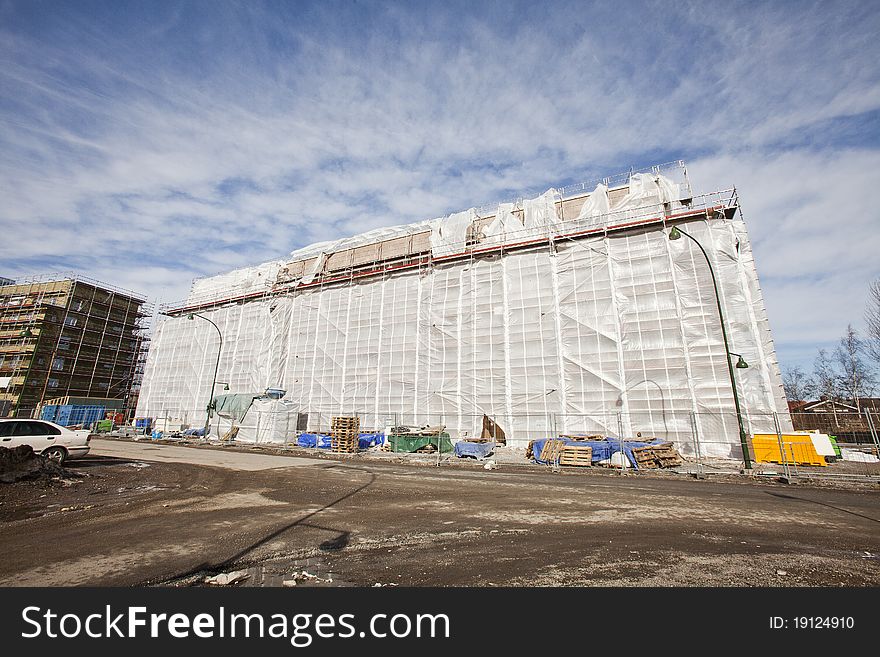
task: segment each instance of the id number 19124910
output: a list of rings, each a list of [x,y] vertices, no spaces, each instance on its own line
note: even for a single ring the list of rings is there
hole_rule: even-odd
[[[792,622],[794,629],[852,629],[854,626],[854,618],[847,616],[836,617],[822,616],[801,616],[792,618]]]

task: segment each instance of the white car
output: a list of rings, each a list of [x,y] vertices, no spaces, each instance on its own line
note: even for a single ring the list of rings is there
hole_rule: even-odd
[[[66,460],[84,456],[89,452],[90,430],[71,430],[54,423],[41,420],[17,418],[0,418],[0,446],[9,448],[13,448],[20,445],[30,445],[34,451],[40,453],[61,464]]]

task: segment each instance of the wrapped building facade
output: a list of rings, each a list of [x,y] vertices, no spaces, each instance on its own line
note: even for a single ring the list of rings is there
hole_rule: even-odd
[[[137,415],[189,417],[196,426],[212,394],[212,372],[235,393],[282,387],[287,405],[298,410],[300,429],[327,430],[332,415],[359,414],[362,428],[380,429],[389,424],[444,424],[454,439],[479,434],[486,416],[503,432],[509,445],[524,445],[530,440],[564,433],[662,437],[676,442],[685,453],[699,434],[704,452],[720,456],[740,455],[738,421],[712,277],[714,271],[731,351],[741,354],[751,367],[736,370],[737,391],[747,432],[773,430],[777,412],[788,427],[785,398],[753,257],[735,189],[694,197],[682,162],[574,188],[552,189],[538,197],[306,247],[286,259],[195,281],[188,300],[168,308],[155,329]],[[704,248],[713,269],[692,239],[669,240],[672,226],[680,227]],[[189,319],[190,314],[210,319],[217,328]]]

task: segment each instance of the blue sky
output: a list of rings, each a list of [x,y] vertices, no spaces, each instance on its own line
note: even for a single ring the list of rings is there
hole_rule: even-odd
[[[679,3],[287,2],[48,2],[0,0],[0,270],[0,277],[71,270],[167,301],[185,298],[192,278],[274,259],[310,242],[421,219],[683,157],[697,192],[737,186],[751,237],[781,364],[810,366],[817,347],[833,345],[850,321],[861,328],[869,281],[880,276],[880,65],[880,7],[870,2]]]

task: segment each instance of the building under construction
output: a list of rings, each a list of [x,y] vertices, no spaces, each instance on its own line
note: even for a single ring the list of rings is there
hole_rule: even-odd
[[[133,411],[146,356],[147,339],[145,332],[149,310],[144,297],[77,276],[48,276],[9,282],[0,286],[0,416],[26,417],[37,416],[42,404],[98,404],[122,412]]]
[[[281,387],[302,428],[328,430],[333,415],[358,414],[363,428],[379,429],[390,424],[444,424],[453,438],[475,436],[489,419],[513,446],[557,434],[643,435],[674,439],[686,453],[695,433],[701,434],[705,452],[729,457],[741,453],[740,421],[748,433],[773,429],[775,412],[790,429],[781,379],[750,245],[735,189],[694,196],[682,161],[492,206],[314,245],[295,251],[288,258],[194,281],[188,300],[165,308],[154,333],[138,408],[138,416],[177,415],[198,427],[219,383],[240,394]],[[741,361],[734,394],[730,361],[734,352]],[[673,226],[693,239],[669,239]],[[723,326],[715,299],[724,309]]]

